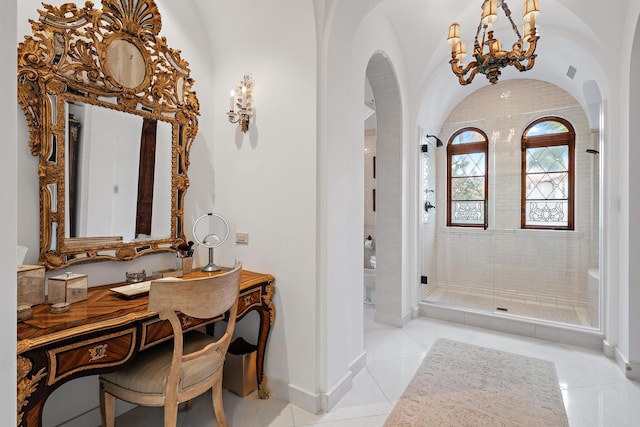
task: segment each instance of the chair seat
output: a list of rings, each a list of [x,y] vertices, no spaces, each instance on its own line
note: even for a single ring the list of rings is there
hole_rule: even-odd
[[[160,395],[165,394],[165,387],[172,360],[173,341],[168,341],[140,353],[132,363],[125,368],[106,374],[101,375],[102,379],[124,389],[143,394]],[[214,351],[203,359],[198,359],[197,363],[183,363],[179,386],[181,392],[196,384],[202,383],[207,377],[211,377],[222,368],[224,360],[220,352]],[[215,338],[197,331],[193,331],[184,335],[184,354],[191,353],[201,349],[217,340]]]

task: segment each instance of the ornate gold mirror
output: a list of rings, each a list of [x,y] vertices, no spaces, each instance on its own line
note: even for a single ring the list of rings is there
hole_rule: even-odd
[[[197,132],[199,107],[188,65],[181,57],[179,51],[169,48],[165,38],[159,36],[162,19],[153,0],[103,0],[101,11],[88,0],[82,9],[71,3],[56,7],[44,4],[38,21],[30,21],[33,33],[18,45],[18,100],[26,116],[30,132],[29,144],[33,155],[39,157],[40,217],[40,263],[50,269],[59,269],[76,263],[103,260],[130,260],[146,254],[168,251],[184,241],[183,212],[184,200],[188,186],[189,150]]]

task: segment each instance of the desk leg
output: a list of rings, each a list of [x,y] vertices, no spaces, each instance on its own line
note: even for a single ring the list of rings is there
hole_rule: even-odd
[[[38,368],[38,366],[34,370],[32,361],[29,358],[18,355],[17,360],[17,426],[28,427],[37,427],[41,426],[41,416],[43,407],[48,393],[46,383],[46,378],[48,374],[45,367]]]
[[[258,394],[261,399],[269,399],[269,394],[266,385],[266,380],[264,374],[264,360],[267,342],[270,331],[275,319],[275,310],[271,299],[276,290],[273,282],[269,282],[266,287],[263,297],[263,303],[258,309],[260,317],[260,324],[257,347],[257,365],[256,370],[258,389]]]

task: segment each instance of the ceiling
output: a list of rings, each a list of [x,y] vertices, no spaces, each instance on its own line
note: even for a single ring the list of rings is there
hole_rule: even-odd
[[[472,49],[473,39],[480,19],[482,0],[358,0],[357,4],[343,6],[345,2],[338,2],[339,6],[348,7],[351,14],[359,7],[361,13],[383,13],[397,35],[406,67],[409,86],[418,90],[412,91],[417,99],[408,101],[419,106],[418,124],[426,128],[439,126],[458,102],[473,91],[490,84],[484,75],[477,75],[472,83],[466,86],[459,85],[449,66],[450,48],[446,41],[447,27],[454,22],[460,23],[462,37],[466,40],[468,52]],[[555,84],[572,94],[588,112],[591,104],[599,104],[609,91],[606,68],[613,62],[611,50],[605,47],[620,45],[620,31],[594,31],[603,28],[617,28],[623,23],[628,0],[621,0],[604,8],[594,0],[539,0],[541,14],[536,22],[541,37],[538,43],[536,63],[532,70],[522,73],[512,67],[503,70],[500,80],[523,78],[539,79]],[[508,21],[500,8],[498,21],[494,26],[496,36],[501,40],[503,49],[508,49],[516,39]],[[521,30],[523,1],[508,0],[514,22]],[[571,66],[576,71],[572,78],[566,74]],[[598,118],[590,117],[595,123]]]

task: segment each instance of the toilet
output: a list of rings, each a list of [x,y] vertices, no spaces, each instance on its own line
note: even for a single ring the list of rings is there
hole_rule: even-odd
[[[375,305],[375,288],[376,282],[375,278],[376,256],[372,255],[369,261],[371,268],[364,268],[364,303],[366,304]]]

